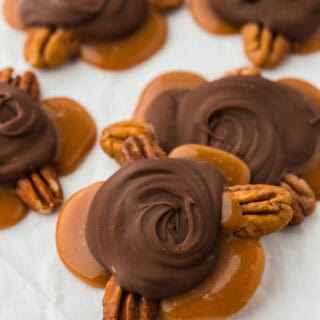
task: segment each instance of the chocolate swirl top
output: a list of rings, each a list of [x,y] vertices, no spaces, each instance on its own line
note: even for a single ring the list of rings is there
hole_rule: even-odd
[[[28,26],[39,26],[62,27],[68,28],[74,31],[77,36],[84,41],[102,41],[117,38],[128,34],[140,26],[146,18],[147,10],[147,0],[22,0],[20,11],[21,20]]]
[[[239,26],[249,22],[253,22],[260,23],[273,31],[281,34],[293,41],[300,42],[308,38],[318,30],[320,26],[320,0],[207,0],[217,15],[227,22],[234,25]]]
[[[221,217],[221,206],[223,187],[223,179],[217,171],[211,165],[190,160],[177,160],[170,159],[152,160],[148,159],[134,162],[123,167],[104,184],[96,195],[91,205],[86,226],[86,234],[89,247],[94,257],[111,272],[115,275],[121,286],[128,291],[139,294],[150,299],[160,299],[184,292],[194,287],[207,277],[216,262],[219,245],[219,228]]]
[[[32,98],[18,89],[8,85],[0,84],[0,179],[0,185],[5,185],[14,184],[17,180],[33,170],[42,168],[54,159],[57,147],[57,140],[55,130],[45,114],[41,109],[41,106]]]
[[[251,170],[253,183],[259,183],[278,184],[286,170],[295,172],[298,168],[304,165],[315,155],[316,149],[320,142],[320,111],[312,101],[305,95],[288,86],[267,80],[257,76],[236,76],[218,80],[204,84],[191,91],[168,91],[158,96],[151,104],[145,114],[143,120],[153,125],[161,146],[164,150],[168,151],[181,144],[193,143],[211,146],[223,149],[238,156],[246,162]]]

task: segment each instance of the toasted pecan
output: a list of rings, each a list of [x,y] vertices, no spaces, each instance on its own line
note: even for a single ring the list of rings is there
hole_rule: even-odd
[[[14,71],[13,68],[5,68],[7,69],[0,70],[0,83],[3,83],[12,85],[18,88],[26,93],[30,95],[35,99],[39,99],[40,95],[40,87],[36,76],[33,72],[29,71],[24,72],[21,76],[19,75],[14,75]]]
[[[244,46],[245,51],[248,57],[255,66],[260,67],[272,68],[278,65],[291,50],[291,43],[283,35],[277,34],[270,30],[256,23],[248,23],[242,27],[241,33],[242,35]]]
[[[140,296],[125,291],[121,288],[116,279],[113,275],[107,282],[105,294],[103,300],[103,320],[156,320],[158,316],[158,312],[159,308],[158,302],[148,300]]]
[[[155,143],[154,139],[147,136],[134,136],[130,137],[124,141],[122,145],[120,150],[119,163],[123,165],[132,161],[143,159],[152,159],[163,158],[167,157],[166,153]]]
[[[33,66],[39,68],[56,68],[79,56],[80,52],[80,42],[70,31],[60,28],[55,30],[45,27],[38,27],[31,30],[28,35],[26,42],[25,41],[24,53],[26,60]]]
[[[27,177],[19,179],[16,184],[15,189],[16,193],[23,202],[30,208],[39,213],[46,214],[52,213],[54,210],[60,206],[63,200],[63,194],[58,175],[52,167],[48,166],[40,170],[30,173]]]
[[[306,181],[300,178],[293,174],[288,174],[283,177],[281,182],[281,186],[287,190],[290,194],[292,198],[293,216],[290,224],[295,225],[302,223],[305,217],[310,215],[314,212],[316,204],[316,199],[315,195],[313,191]]]
[[[132,136],[145,136],[151,139],[156,140],[151,126],[143,122],[130,120],[128,121],[123,121],[115,123],[105,128],[102,133],[100,141],[100,144],[105,153],[116,160],[116,161],[120,162],[120,153],[121,147],[124,141],[128,138]]]
[[[232,208],[236,211],[231,214],[237,214],[236,224],[233,224],[228,231],[233,233],[235,236],[243,238],[258,238],[280,230],[289,224],[292,218],[292,200],[288,191],[281,187],[266,185],[240,185],[226,188],[226,193],[233,203]]]

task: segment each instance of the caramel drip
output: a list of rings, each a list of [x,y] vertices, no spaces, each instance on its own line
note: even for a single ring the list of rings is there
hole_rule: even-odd
[[[20,16],[19,15],[19,10],[21,2],[21,0],[4,0],[3,3],[3,14],[5,19],[9,25],[20,30],[24,30],[27,28],[26,27],[21,20]]]
[[[159,14],[151,12],[143,26],[134,33],[126,37],[116,40],[103,43],[91,43],[83,44],[81,54],[82,59],[86,62],[100,68],[110,70],[121,70],[129,68],[146,60],[156,53],[163,45],[167,37],[167,25],[166,18]]]
[[[59,175],[66,175],[72,173],[84,159],[92,147],[95,142],[97,133],[95,124],[92,118],[84,108],[74,101],[66,98],[52,98],[43,101],[45,111],[46,111],[55,124],[58,133],[59,141],[59,149],[58,156],[54,163]]]
[[[220,319],[231,315],[237,312],[249,302],[260,283],[263,274],[265,263],[264,251],[258,241],[252,240],[224,237],[222,242],[221,255],[217,265],[208,279],[200,286],[183,295],[172,298],[162,301],[161,308],[161,314],[164,320],[193,319],[201,320],[208,319]]]
[[[0,229],[11,227],[19,222],[25,217],[27,213],[27,209],[20,200],[15,193],[11,188],[0,187]]]
[[[294,49],[294,52],[300,54],[311,54],[320,51],[320,29],[315,35],[308,40],[302,43],[297,45]]]
[[[193,73],[183,72],[170,72],[159,76],[155,79],[146,87],[142,93],[134,113],[133,118],[138,121],[144,119],[144,115],[153,99],[157,97],[161,93],[173,89],[192,89],[207,81],[202,77]]]
[[[222,21],[213,11],[209,6],[208,0],[190,0],[189,8],[194,19],[196,23],[209,32],[219,35],[228,35],[238,33],[239,29]]]
[[[299,170],[298,175],[305,179],[312,188],[316,195],[317,200],[320,200],[320,146],[319,144],[318,149],[313,159],[305,166]],[[314,86],[309,83],[302,80],[290,78],[286,78],[279,80],[279,82],[290,86],[300,91],[310,97],[320,109],[320,90]]]
[[[101,187],[102,183],[95,183],[77,193],[66,202],[60,213],[57,225],[56,240],[58,251],[61,259],[68,269],[76,276],[90,285],[97,287],[104,287],[109,276],[105,270],[92,256],[87,245],[85,234],[85,226],[90,204],[98,189]]]
[[[233,186],[236,185],[246,184],[250,183],[250,179],[251,175],[249,169],[245,163],[237,157],[233,155],[222,150],[205,146],[199,145],[183,145],[173,149],[169,155],[170,158],[190,159],[209,162],[211,164],[217,169],[218,169],[225,179],[226,184]]]

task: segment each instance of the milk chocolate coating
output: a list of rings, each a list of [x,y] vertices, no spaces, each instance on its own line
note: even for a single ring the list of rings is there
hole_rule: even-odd
[[[246,23],[251,22],[259,23],[275,32],[279,33],[285,36],[289,39],[296,42],[300,42],[308,38],[317,31],[320,26],[320,0],[207,0],[216,14],[225,21],[236,26],[240,26]]]
[[[72,30],[78,37],[84,41],[101,41],[114,39],[129,34],[141,25],[145,19],[147,14],[147,0],[22,0],[20,11],[21,20],[27,25],[32,26],[64,27]]]
[[[208,276],[215,264],[219,249],[219,229],[221,218],[221,206],[223,187],[223,180],[218,171],[208,164],[189,160],[174,160],[170,159],[152,160],[148,159],[134,162],[123,167],[104,184],[96,195],[91,205],[86,226],[86,232],[87,240],[90,250],[97,261],[115,275],[121,286],[128,291],[139,294],[149,299],[159,299],[182,293],[196,286]]]
[[[161,146],[167,153],[173,148],[182,144],[195,143],[220,148],[238,156],[245,161],[251,170],[253,183],[259,183],[278,184],[286,170],[294,172],[313,157],[320,142],[320,111],[314,103],[307,96],[288,86],[267,80],[257,76],[236,76],[218,80],[204,84],[191,91],[169,91],[159,95],[150,105],[144,116],[143,120],[153,125]]]
[[[57,139],[55,130],[46,115],[41,109],[40,104],[31,97],[18,89],[8,85],[0,84],[0,181],[0,185],[8,185],[13,184],[19,179],[35,169],[39,169],[46,165],[54,159],[57,148]]]

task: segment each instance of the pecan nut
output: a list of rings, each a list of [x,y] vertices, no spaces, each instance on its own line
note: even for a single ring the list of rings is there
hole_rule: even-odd
[[[154,140],[148,136],[132,136],[125,140],[122,145],[120,150],[119,163],[123,165],[132,161],[143,159],[154,159],[163,158],[167,157],[166,153],[158,146]]]
[[[265,28],[255,23],[249,23],[244,25],[241,31],[242,36],[244,45],[245,51],[248,57],[255,66],[260,67],[264,67],[271,68],[277,66],[291,50],[291,45],[289,41],[282,35],[276,34],[267,28]]]
[[[292,204],[293,212],[293,216],[290,224],[295,225],[302,223],[305,217],[310,215],[314,212],[316,204],[316,199],[315,195],[313,191],[306,181],[300,178],[293,174],[288,174],[284,176],[281,182],[281,186],[287,190],[290,194],[293,200]]]
[[[111,276],[107,283],[106,288],[105,294],[103,300],[103,320],[155,320],[157,319],[159,307],[158,302],[148,300],[140,296],[124,291],[120,286],[114,276]]]
[[[38,213],[47,214],[51,213],[57,208],[61,205],[63,198],[63,194],[61,186],[59,180],[58,176],[53,168],[48,166],[38,171],[39,172],[34,171],[27,177],[19,179],[15,187],[15,192],[24,203],[30,208]]]
[[[22,74],[21,76],[19,75],[14,76],[14,70],[11,68],[7,68],[0,71],[0,83],[3,83],[12,85],[18,88],[28,94],[32,96],[33,98],[38,100],[40,96],[40,88],[36,75],[32,72],[28,71]]]
[[[165,12],[173,10],[183,5],[184,1],[185,0],[149,0],[149,4],[156,10],[161,12]]]
[[[128,138],[132,136],[144,136],[148,137],[153,140],[156,140],[151,126],[143,122],[133,121],[123,121],[111,125],[107,127],[103,130],[102,135],[100,140],[100,144],[105,153],[116,160],[116,161],[120,162],[120,153],[121,147],[124,141]]]
[[[241,185],[227,188],[225,194],[231,202],[228,214],[223,211],[223,224],[226,230],[236,236],[242,238],[258,238],[280,230],[287,226],[290,222],[292,218],[292,200],[289,192],[282,187],[265,185]]]
[[[80,42],[69,30],[59,29],[54,30],[44,27],[40,27],[34,29],[29,32],[26,42],[25,41],[24,53],[26,60],[33,66],[39,68],[53,68],[58,67],[79,56],[80,54]]]
[[[225,74],[224,77],[239,76],[259,76],[261,75],[261,71],[259,68],[255,67],[244,67],[240,68],[233,70],[230,71]]]

